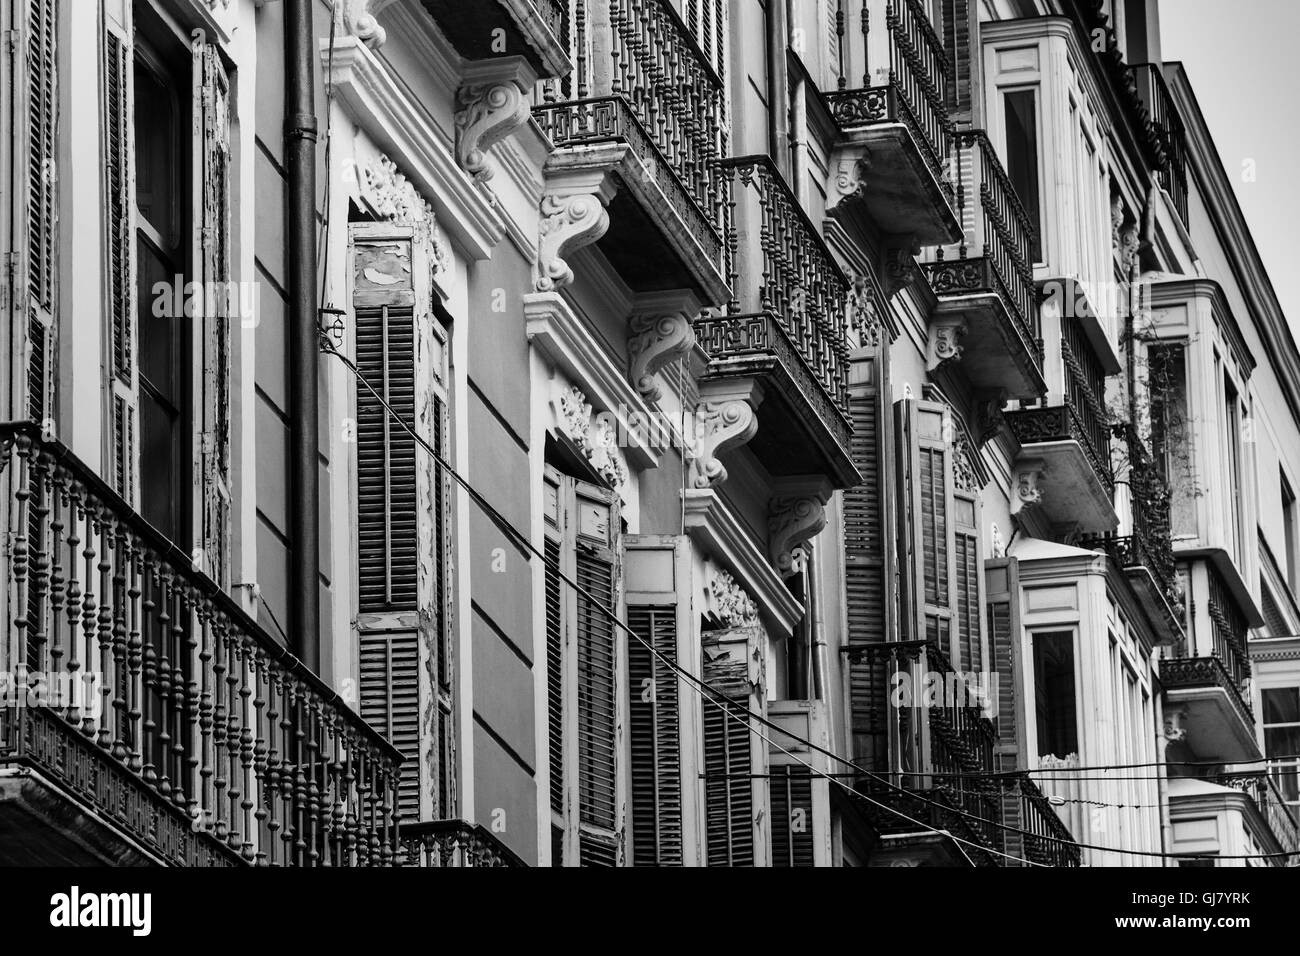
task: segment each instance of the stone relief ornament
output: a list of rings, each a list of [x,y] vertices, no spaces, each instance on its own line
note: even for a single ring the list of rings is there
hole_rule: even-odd
[[[930,323],[929,332],[927,371],[934,371],[946,362],[959,361],[963,350],[960,341],[967,332],[967,326],[964,321],[937,321]]]
[[[758,610],[754,601],[726,570],[721,568],[714,568],[709,579],[709,607],[712,614],[722,626],[733,627],[753,623],[758,619]]]
[[[847,301],[848,305],[850,325],[857,332],[860,347],[878,347],[882,340],[882,324],[872,284],[867,276],[855,273],[850,273],[851,285]]]
[[[697,406],[695,418],[696,430],[690,456],[690,478],[692,487],[702,489],[710,488],[726,480],[727,470],[717,456],[724,451],[748,442],[757,431],[758,421],[754,407],[742,398],[723,402],[705,402]]]
[[[491,146],[503,139],[529,118],[530,108],[527,96],[512,82],[465,84],[458,90],[457,99],[460,108],[454,116],[456,132],[456,154],[459,164],[479,182],[485,183],[493,177],[495,171],[486,163],[486,153]]]
[[[425,243],[439,272],[448,269],[447,251],[441,236],[432,207],[387,156],[382,155],[362,168],[359,189],[364,200],[378,216],[391,222],[413,227],[416,241]]]
[[[562,256],[599,239],[609,228],[609,215],[599,197],[593,194],[580,193],[563,196],[548,194],[541,199],[541,213],[538,273],[535,283],[536,291],[553,291],[572,282],[574,277],[573,271]]]
[[[593,420],[591,404],[579,387],[569,387],[560,392],[558,399],[554,404],[559,427],[603,479],[614,488],[621,489],[627,482],[629,473],[617,444],[617,434],[610,422],[598,417]]]
[[[682,313],[664,315],[637,315],[632,318],[628,346],[630,361],[629,376],[634,387],[650,402],[657,402],[663,395],[655,379],[657,372],[675,360],[689,354],[697,342],[691,320]]]
[[[1042,503],[1043,495],[1041,482],[1044,471],[1044,463],[1040,460],[1018,461],[1015,466],[1015,483],[1011,503],[1011,513],[1015,515],[1033,508]]]
[[[386,30],[378,24],[377,15],[395,0],[343,0],[342,9],[342,19],[344,30],[361,40],[369,49],[376,50],[386,42]]]
[[[778,571],[784,577],[788,577],[798,570],[796,551],[825,527],[826,521],[823,502],[815,496],[780,496],[772,499],[769,504],[768,532],[770,556]]]

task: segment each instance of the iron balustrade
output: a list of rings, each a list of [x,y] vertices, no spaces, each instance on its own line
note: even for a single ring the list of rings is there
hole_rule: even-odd
[[[987,259],[991,272],[992,283],[1016,321],[1021,335],[1042,362],[1041,329],[1038,301],[1033,278],[1032,223],[984,130],[959,130],[953,134],[953,161],[951,166],[957,212],[964,233],[959,244],[936,249],[935,262],[926,266],[934,282],[951,283],[951,278],[935,279],[953,274],[953,258],[959,264],[971,259]],[[961,291],[960,283],[951,291]]]
[[[178,814],[245,863],[279,865],[393,865],[397,856],[397,783],[401,755],[345,705],[338,695],[270,636],[183,554],[59,442],[44,438],[35,423],[0,423],[0,470],[10,492],[11,546],[6,582],[13,636],[6,669],[43,675],[47,681],[65,681],[78,690],[6,718],[2,748],[62,776],[75,750],[79,766],[99,766],[125,791],[146,795],[160,819],[173,820]],[[93,685],[83,681],[88,672],[99,676]]]
[[[1085,410],[1080,411],[1074,402],[1069,400],[1063,405],[1021,409],[1004,412],[1004,418],[1021,446],[1039,443],[1063,441],[1076,441],[1097,477],[1108,492],[1113,494],[1114,482],[1107,429]]]
[[[850,90],[842,67],[846,62],[844,33],[839,34],[841,72],[838,78],[836,91],[827,94],[827,101],[836,120],[843,129],[883,122],[900,122],[908,127],[936,179],[945,182],[943,166],[949,152],[950,125],[946,108],[949,79],[949,62],[942,43],[919,0],[888,0],[885,7],[885,25],[888,32],[888,64],[875,64],[871,56],[872,43],[869,5],[864,1],[861,60],[864,65],[861,88]],[[873,82],[873,71],[882,74],[888,68],[886,83]]]
[[[1166,689],[1219,687],[1226,692],[1242,722],[1251,728],[1255,724],[1252,707],[1226,668],[1222,659],[1215,656],[1180,656],[1161,659],[1159,669],[1162,686]]]
[[[1158,64],[1145,63],[1128,66],[1129,74],[1136,86],[1159,151],[1159,167],[1157,173],[1160,183],[1169,195],[1180,218],[1185,225],[1188,221],[1187,136],[1184,122],[1173,100]]]
[[[543,86],[543,102],[533,111],[557,147],[582,144],[593,139],[593,124],[584,121],[593,109],[589,102],[617,96],[684,192],[709,224],[715,221],[723,198],[711,162],[726,154],[726,95],[722,78],[668,0],[615,0],[607,3],[571,0],[567,10],[565,37],[575,69],[572,75]],[[574,118],[564,123],[555,118],[565,113]],[[711,21],[696,28],[715,30]],[[621,121],[622,132],[630,132],[629,123]],[[613,116],[612,108],[604,107],[605,116]]]
[[[1020,803],[1020,815],[1019,830],[1028,831],[1019,835],[1026,859],[1035,864],[1057,867],[1077,867],[1081,865],[1081,849],[1047,798],[1027,773],[1017,778],[1017,786]]]
[[[483,826],[453,819],[400,824],[401,866],[455,868],[478,867],[526,867],[526,863]]]
[[[848,374],[847,301],[851,285],[772,161],[766,154],[725,159],[717,164],[727,200],[723,220],[727,278],[734,295],[727,308],[730,316],[766,314],[774,317],[781,331],[842,418],[848,421]]]
[[[1203,778],[1209,782],[1230,787],[1246,794],[1251,798],[1264,818],[1283,852],[1293,854],[1300,850],[1300,825],[1279,791],[1272,774],[1265,771],[1247,771],[1243,772],[1223,773]]]

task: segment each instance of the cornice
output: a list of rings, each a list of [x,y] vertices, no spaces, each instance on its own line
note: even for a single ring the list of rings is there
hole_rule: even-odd
[[[1214,316],[1219,319],[1229,345],[1235,353],[1240,363],[1247,368],[1247,375],[1257,367],[1257,360],[1247,344],[1237,320],[1228,303],[1221,284],[1216,280],[1208,277],[1171,275],[1158,277],[1152,276],[1148,282],[1151,304],[1155,306],[1184,301],[1188,298],[1209,298]]]
[[[452,140],[415,101],[387,63],[379,59],[357,36],[336,38],[332,58],[328,40],[319,42],[322,68],[333,87],[335,98],[361,127],[401,168],[431,203],[446,234],[469,259],[478,260],[488,259],[507,231],[490,200],[455,161]]]

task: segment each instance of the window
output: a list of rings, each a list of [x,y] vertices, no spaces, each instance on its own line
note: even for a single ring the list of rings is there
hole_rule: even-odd
[[[618,865],[621,813],[617,806],[618,776],[622,771],[617,751],[619,670],[622,665],[618,631],[602,608],[561,581],[554,565],[604,607],[618,611],[619,597],[616,588],[621,531],[616,496],[608,489],[571,477],[548,465],[544,486],[548,708],[553,848],[561,850],[553,865],[611,866]]]
[[[1069,631],[1035,633],[1031,636],[1035,687],[1035,707],[1039,756],[1067,757],[1078,752],[1073,634]]]
[[[1244,556],[1244,545],[1242,537],[1242,506],[1241,417],[1243,407],[1233,382],[1224,374],[1224,402],[1225,452],[1227,464],[1229,496],[1226,503],[1229,513],[1230,540],[1233,548],[1233,553],[1240,561]]]
[[[1279,474],[1282,508],[1282,515],[1286,569],[1286,578],[1294,594],[1300,594],[1300,541],[1296,538],[1300,530],[1297,526],[1297,509],[1296,494],[1284,475]]]
[[[1295,757],[1300,754],[1300,687],[1266,688],[1261,691],[1265,750],[1265,756],[1270,759],[1270,768],[1283,799],[1294,809],[1300,810],[1300,760]]]
[[[1007,172],[1016,193],[1029,217],[1033,233],[1031,241],[1032,254],[1035,262],[1042,261],[1037,118],[1036,113],[1036,91],[1032,89],[1005,91],[1003,98],[1005,125]]]
[[[1147,351],[1146,387],[1150,403],[1152,454],[1156,465],[1171,490],[1171,525],[1175,534],[1195,533],[1196,525],[1193,461],[1191,451],[1186,359],[1187,347],[1185,342],[1152,344]]]

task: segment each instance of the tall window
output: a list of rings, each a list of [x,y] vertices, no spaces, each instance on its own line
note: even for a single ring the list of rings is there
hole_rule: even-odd
[[[1033,234],[1031,241],[1032,254],[1035,262],[1042,260],[1038,136],[1036,109],[1036,91],[1032,89],[1007,91],[1003,95],[1005,123],[1007,174],[1030,220]]]
[[[1235,386],[1225,374],[1224,381],[1224,423],[1226,431],[1224,452],[1227,458],[1229,527],[1233,552],[1239,561],[1244,555],[1242,532],[1242,499],[1241,422],[1242,406]]]
[[[1300,687],[1291,687],[1262,689],[1262,701],[1265,754],[1270,760],[1270,767],[1283,798],[1292,808],[1294,813],[1300,813],[1300,759],[1295,758],[1300,752]]]
[[[1069,631],[1033,633],[1032,638],[1033,666],[1034,670],[1038,751],[1039,757],[1051,755],[1062,758],[1078,752],[1073,634]]]
[[[1300,542],[1297,538],[1300,529],[1297,525],[1297,501],[1295,492],[1285,476],[1280,474],[1280,484],[1284,541],[1284,551],[1286,563],[1286,578],[1291,587],[1293,594],[1300,594]]]
[[[1172,342],[1149,346],[1147,353],[1146,386],[1150,402],[1152,452],[1155,462],[1171,491],[1171,523],[1174,533],[1190,533],[1196,530],[1194,478],[1189,417],[1185,342]]]
[[[143,6],[137,12],[139,28],[134,67],[135,261],[137,265],[136,313],[139,344],[139,458],[148,465],[140,469],[140,499],[143,516],[175,542],[184,545],[188,539],[187,511],[188,465],[184,439],[190,424],[190,342],[185,315],[175,315],[175,295],[169,308],[154,309],[159,290],[184,289],[188,267],[190,216],[184,197],[190,195],[189,156],[184,131],[189,130],[188,71],[163,38],[151,43],[148,38]]]

